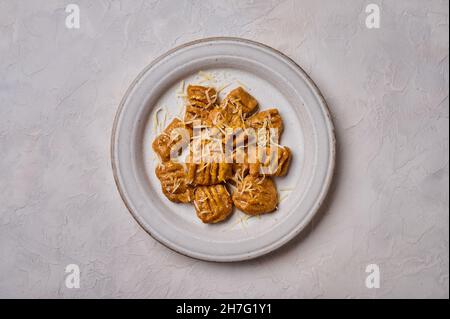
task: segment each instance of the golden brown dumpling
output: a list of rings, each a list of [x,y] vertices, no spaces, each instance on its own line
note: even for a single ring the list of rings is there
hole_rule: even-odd
[[[262,154],[258,154],[256,163],[249,164],[249,173],[254,176],[264,175],[271,176],[285,176],[288,170],[292,156],[291,151],[288,147],[284,147],[272,146],[271,148],[267,147],[264,149]]]
[[[195,120],[199,120],[203,124],[206,120],[212,107],[216,103],[217,99],[217,92],[214,88],[196,85],[189,85],[187,89],[187,95],[188,103],[186,109],[184,121],[190,124]]]
[[[175,118],[161,134],[156,137],[152,144],[152,147],[154,151],[160,158],[163,162],[170,161],[170,153],[173,146],[180,141],[182,141],[182,145],[185,146],[190,142],[190,138],[192,135],[192,129],[188,128],[180,119]],[[183,136],[184,133],[187,136]]]
[[[255,129],[256,133],[260,129],[268,129],[273,128],[278,130],[278,136],[281,136],[284,128],[283,122],[278,110],[276,109],[269,109],[264,111],[259,112],[247,119],[246,124],[251,128]]]
[[[220,162],[204,162],[200,163],[188,163],[188,175],[187,179],[189,184],[194,186],[199,185],[212,185],[221,183],[226,181],[232,177],[232,166],[230,163]]]
[[[195,85],[189,85],[187,88],[187,93],[188,101],[190,105],[204,108],[207,108],[215,104],[217,99],[217,92],[214,88],[210,87]]]
[[[214,108],[209,114],[206,123],[211,126],[222,128],[244,128],[246,125],[245,120],[249,114],[256,110],[258,104],[256,100],[242,88],[238,87],[229,93],[218,107]]]
[[[187,203],[193,201],[193,193],[194,189],[186,183],[186,174],[184,166],[182,164],[171,162],[171,161],[159,164],[156,169],[156,175],[161,183],[162,190],[165,196],[170,200],[174,202],[181,203]]]
[[[232,212],[232,202],[231,197],[224,185],[218,184],[220,185],[204,186],[200,186],[195,189],[194,199],[194,203],[197,215],[204,223],[216,223],[221,221],[227,218]]]
[[[238,183],[237,187],[232,196],[232,200],[236,207],[245,213],[251,215],[256,215],[273,212],[277,208],[278,200],[277,190],[274,183],[270,177],[258,177],[247,175],[242,182]]]
[[[238,87],[230,92],[225,98],[222,104],[233,107],[231,108],[235,110],[236,114],[238,110],[242,110],[242,114],[246,115],[252,113],[257,109],[258,105],[257,100],[241,87]]]

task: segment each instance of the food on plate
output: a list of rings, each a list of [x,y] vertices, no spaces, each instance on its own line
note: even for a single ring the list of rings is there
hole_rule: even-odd
[[[256,154],[256,163],[249,164],[249,174],[253,176],[265,175],[270,176],[286,176],[290,163],[292,155],[291,150],[287,147],[281,147],[275,146],[271,148],[267,147],[261,148],[261,152]]]
[[[161,161],[166,162],[170,160],[170,153],[172,148],[176,143],[181,142],[181,144],[186,145],[190,142],[190,138],[192,137],[192,129],[186,126],[184,122],[176,118],[164,129],[164,131],[156,137],[152,144],[153,151],[160,157]]]
[[[197,215],[204,223],[216,223],[222,221],[228,217],[232,212],[232,205],[233,205],[231,197],[224,185],[218,184],[219,185],[204,186],[200,186],[195,189],[194,200],[193,201]]]
[[[234,206],[244,213],[252,216],[274,212],[278,204],[278,195],[275,183],[272,178],[287,175],[293,153],[290,148],[279,144],[279,139],[284,128],[283,121],[278,109],[273,108],[256,112],[260,104],[250,93],[240,86],[230,91],[223,99],[219,99],[219,90],[213,87],[198,85],[188,85],[186,92],[186,109],[182,120],[175,118],[153,142],[151,147],[161,160],[155,171],[160,182],[163,193],[170,200],[177,203],[192,203],[199,219],[204,223],[217,223],[225,220],[232,214]],[[228,192],[227,185],[234,188],[232,195]],[[182,152],[188,150],[187,156]],[[179,159],[184,157],[184,163]]]
[[[194,188],[187,184],[185,168],[182,164],[169,161],[167,162],[159,163],[155,171],[156,175],[160,181],[162,190],[165,196],[170,200],[174,202],[181,203],[188,203],[192,201],[194,192]]]
[[[241,110],[243,114],[248,114],[252,113],[257,109],[258,105],[257,100],[253,97],[241,87],[238,87],[230,92],[225,98],[221,105],[231,106],[236,112]]]
[[[187,88],[187,101],[186,110],[184,118],[184,122],[190,124],[197,120],[203,124],[207,119],[209,115],[209,112],[212,107],[217,101],[218,96],[217,92],[214,88],[210,87],[195,85],[189,85]]]
[[[252,215],[256,215],[273,212],[277,208],[278,200],[277,190],[276,189],[275,184],[271,178],[263,176],[258,177],[247,175],[242,181],[238,183],[237,188],[232,195],[232,199],[235,206],[246,214]]]
[[[212,162],[202,162],[197,164],[195,163],[188,163],[188,175],[187,179],[189,184],[194,186],[201,185],[212,185],[221,183],[226,181],[232,177],[232,166],[230,163],[218,162],[220,163]]]
[[[245,121],[249,114],[255,111],[259,103],[247,92],[242,87],[238,87],[230,92],[223,100],[218,107],[214,108],[210,113],[207,122],[208,124],[222,128],[245,128]]]
[[[259,112],[250,117],[246,122],[247,126],[256,130],[264,128],[265,129],[269,129],[273,128],[278,130],[278,136],[281,136],[284,128],[283,122],[278,110],[276,109],[269,109],[264,111]]]
[[[217,92],[214,88],[210,87],[195,85],[189,85],[187,88],[187,93],[188,101],[189,105],[201,108],[206,109],[211,106],[216,102],[217,98]]]

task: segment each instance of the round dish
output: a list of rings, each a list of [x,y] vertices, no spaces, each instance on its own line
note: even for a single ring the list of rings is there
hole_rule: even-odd
[[[111,157],[114,177],[120,194],[128,209],[141,226],[154,238],[168,247],[182,254],[203,260],[223,262],[246,260],[266,254],[280,247],[298,234],[309,222],[322,204],[331,183],[335,160],[335,139],[333,127],[325,101],[315,84],[297,64],[281,53],[267,46],[252,41],[235,38],[209,38],[188,43],[169,51],[146,67],[131,84],[119,106],[112,130]],[[152,118],[156,117],[164,104],[169,117],[177,112],[175,92],[181,80],[187,83],[198,81],[199,70],[217,75],[220,81],[243,85],[260,103],[260,110],[277,106],[285,122],[285,129],[280,143],[289,147],[294,152],[288,176],[277,180],[277,188],[284,194],[276,212],[247,220],[236,208],[232,218],[221,224],[207,225],[198,220],[191,205],[181,205],[170,202],[162,194],[159,183],[154,173],[155,164],[151,143],[155,135]]]

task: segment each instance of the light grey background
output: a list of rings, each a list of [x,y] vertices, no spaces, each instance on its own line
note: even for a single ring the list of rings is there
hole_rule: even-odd
[[[449,297],[449,181],[448,148],[449,110],[448,1],[373,1],[381,6],[381,29],[365,28],[365,7],[370,1],[78,1],[81,9],[81,30],[70,30],[65,27],[65,7],[70,1],[0,1],[0,297],[132,297],[357,297]],[[333,115],[339,145],[337,173],[330,196],[323,210],[303,234],[277,252],[257,260],[235,264],[217,264],[198,261],[174,253],[156,242],[140,228],[125,208],[116,190],[110,167],[109,151],[111,126],[118,103],[133,78],[153,59],[176,45],[208,36],[237,36],[260,41],[284,52],[305,68],[324,94]],[[81,267],[81,289],[66,289],[64,267],[72,262]],[[381,272],[381,288],[367,290],[365,267],[371,263],[379,264]]]

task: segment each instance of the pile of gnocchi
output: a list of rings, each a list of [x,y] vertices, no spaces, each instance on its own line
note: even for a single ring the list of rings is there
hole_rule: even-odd
[[[160,182],[163,194],[172,202],[193,204],[198,218],[205,223],[216,223],[226,220],[232,213],[234,207],[251,216],[274,212],[278,208],[279,198],[274,178],[286,175],[292,158],[292,153],[289,148],[278,143],[284,128],[282,118],[277,109],[273,108],[258,112],[258,101],[240,86],[230,91],[223,99],[219,100],[217,90],[212,87],[197,85],[189,85],[186,90],[184,119],[175,118],[154,140],[152,144],[153,151],[158,155],[159,161],[155,173]],[[197,131],[208,131],[208,134],[196,134]],[[180,160],[181,154],[184,154],[184,161]],[[201,150],[199,157],[197,150],[199,146]],[[182,150],[187,150],[187,154]]]

